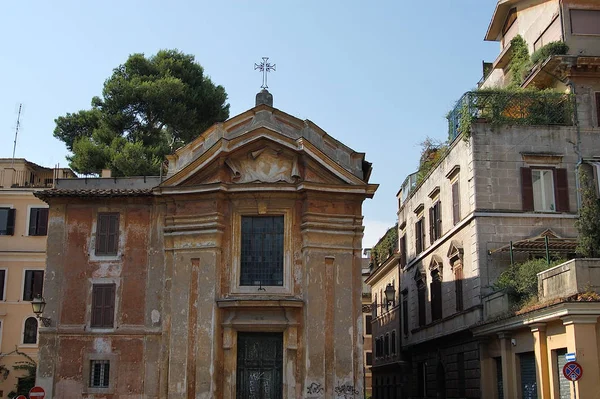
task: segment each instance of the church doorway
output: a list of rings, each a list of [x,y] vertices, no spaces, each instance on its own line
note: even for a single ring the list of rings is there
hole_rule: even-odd
[[[237,370],[236,399],[282,399],[283,395],[282,378],[283,354],[283,333],[256,333],[238,332],[237,353]]]

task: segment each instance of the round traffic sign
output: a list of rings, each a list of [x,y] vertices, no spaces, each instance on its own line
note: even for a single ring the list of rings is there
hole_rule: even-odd
[[[29,395],[30,399],[43,399],[45,396],[45,392],[43,388],[38,386],[35,386],[30,390]]]
[[[27,399],[24,395],[20,395],[15,398],[16,399]]]
[[[582,369],[581,365],[576,362],[572,361],[573,362],[568,362],[564,365],[563,370],[563,374],[565,378],[571,381],[576,381],[580,379],[583,373],[583,369]]]

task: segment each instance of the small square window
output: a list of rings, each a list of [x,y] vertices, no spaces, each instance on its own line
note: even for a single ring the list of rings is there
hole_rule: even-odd
[[[110,378],[110,360],[90,360],[90,379],[89,386],[92,388],[109,388]]]

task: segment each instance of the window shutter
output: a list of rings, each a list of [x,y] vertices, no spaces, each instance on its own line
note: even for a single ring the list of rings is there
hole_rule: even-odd
[[[43,284],[44,272],[42,271],[33,271],[32,298],[34,298],[38,296],[42,296],[43,288]]]
[[[29,233],[27,233],[31,236],[37,235],[37,227],[36,229],[38,222],[38,209],[34,208],[33,207],[30,211],[29,229]]]
[[[437,230],[436,239],[441,237],[442,235],[442,211],[441,202],[438,202],[436,206],[437,212],[437,216],[436,214],[437,220]]]
[[[406,236],[404,235],[400,238],[399,242],[400,250],[400,266],[402,267],[406,266],[407,259],[406,250]]]
[[[533,189],[531,169],[526,167],[521,167],[521,178],[522,200],[522,205],[523,211],[533,211],[534,209]]]
[[[7,223],[6,232],[7,235],[14,235],[15,219],[16,210],[11,208],[8,211]]]
[[[115,296],[115,285],[111,285],[106,287],[105,288],[104,293],[105,297],[104,318],[104,323],[103,323],[105,327],[113,327],[114,323],[114,318]]]
[[[23,300],[28,301],[32,300],[33,298],[32,293],[33,281],[33,271],[31,270],[26,270],[25,275],[24,289],[23,296]]]
[[[98,327],[102,326],[102,317],[103,291],[102,287],[95,286],[93,287],[92,302],[92,308],[91,327]]]
[[[5,277],[6,270],[0,270],[0,300],[5,300],[4,293],[5,279],[6,275]],[[1,329],[1,325],[0,323],[0,327]]]
[[[435,211],[435,207],[431,207],[429,210],[429,227],[430,243],[433,244],[436,238],[435,237],[435,232],[436,220],[435,216],[436,212]]]
[[[422,235],[420,225],[421,221],[419,221],[415,223],[415,244],[416,252],[417,254],[421,252],[422,250],[422,242],[421,244]]]
[[[41,235],[42,236],[47,235],[48,227],[48,223],[49,209],[47,208],[42,208],[38,210],[38,212],[37,235]]]
[[[559,212],[569,212],[569,195],[568,186],[567,169],[555,169],[555,178],[556,210]]]
[[[106,249],[107,239],[107,231],[108,227],[107,224],[108,215],[104,215],[100,214],[98,216],[96,238],[96,253],[101,254],[106,253],[107,247]]]
[[[457,224],[460,220],[460,211],[459,184],[460,183],[456,182],[452,185],[452,189],[453,211],[453,224]]]
[[[118,251],[118,237],[119,219],[119,215],[109,215],[108,238],[108,245],[107,252],[111,254],[116,254]]]

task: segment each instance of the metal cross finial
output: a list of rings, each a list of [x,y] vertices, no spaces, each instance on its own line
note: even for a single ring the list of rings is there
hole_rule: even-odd
[[[261,71],[263,75],[263,79],[262,83],[261,88],[266,89],[268,88],[267,81],[267,73],[276,70],[276,66],[277,65],[268,63],[268,61],[269,57],[262,57],[263,61],[259,64],[254,63],[254,69],[257,70]]]

